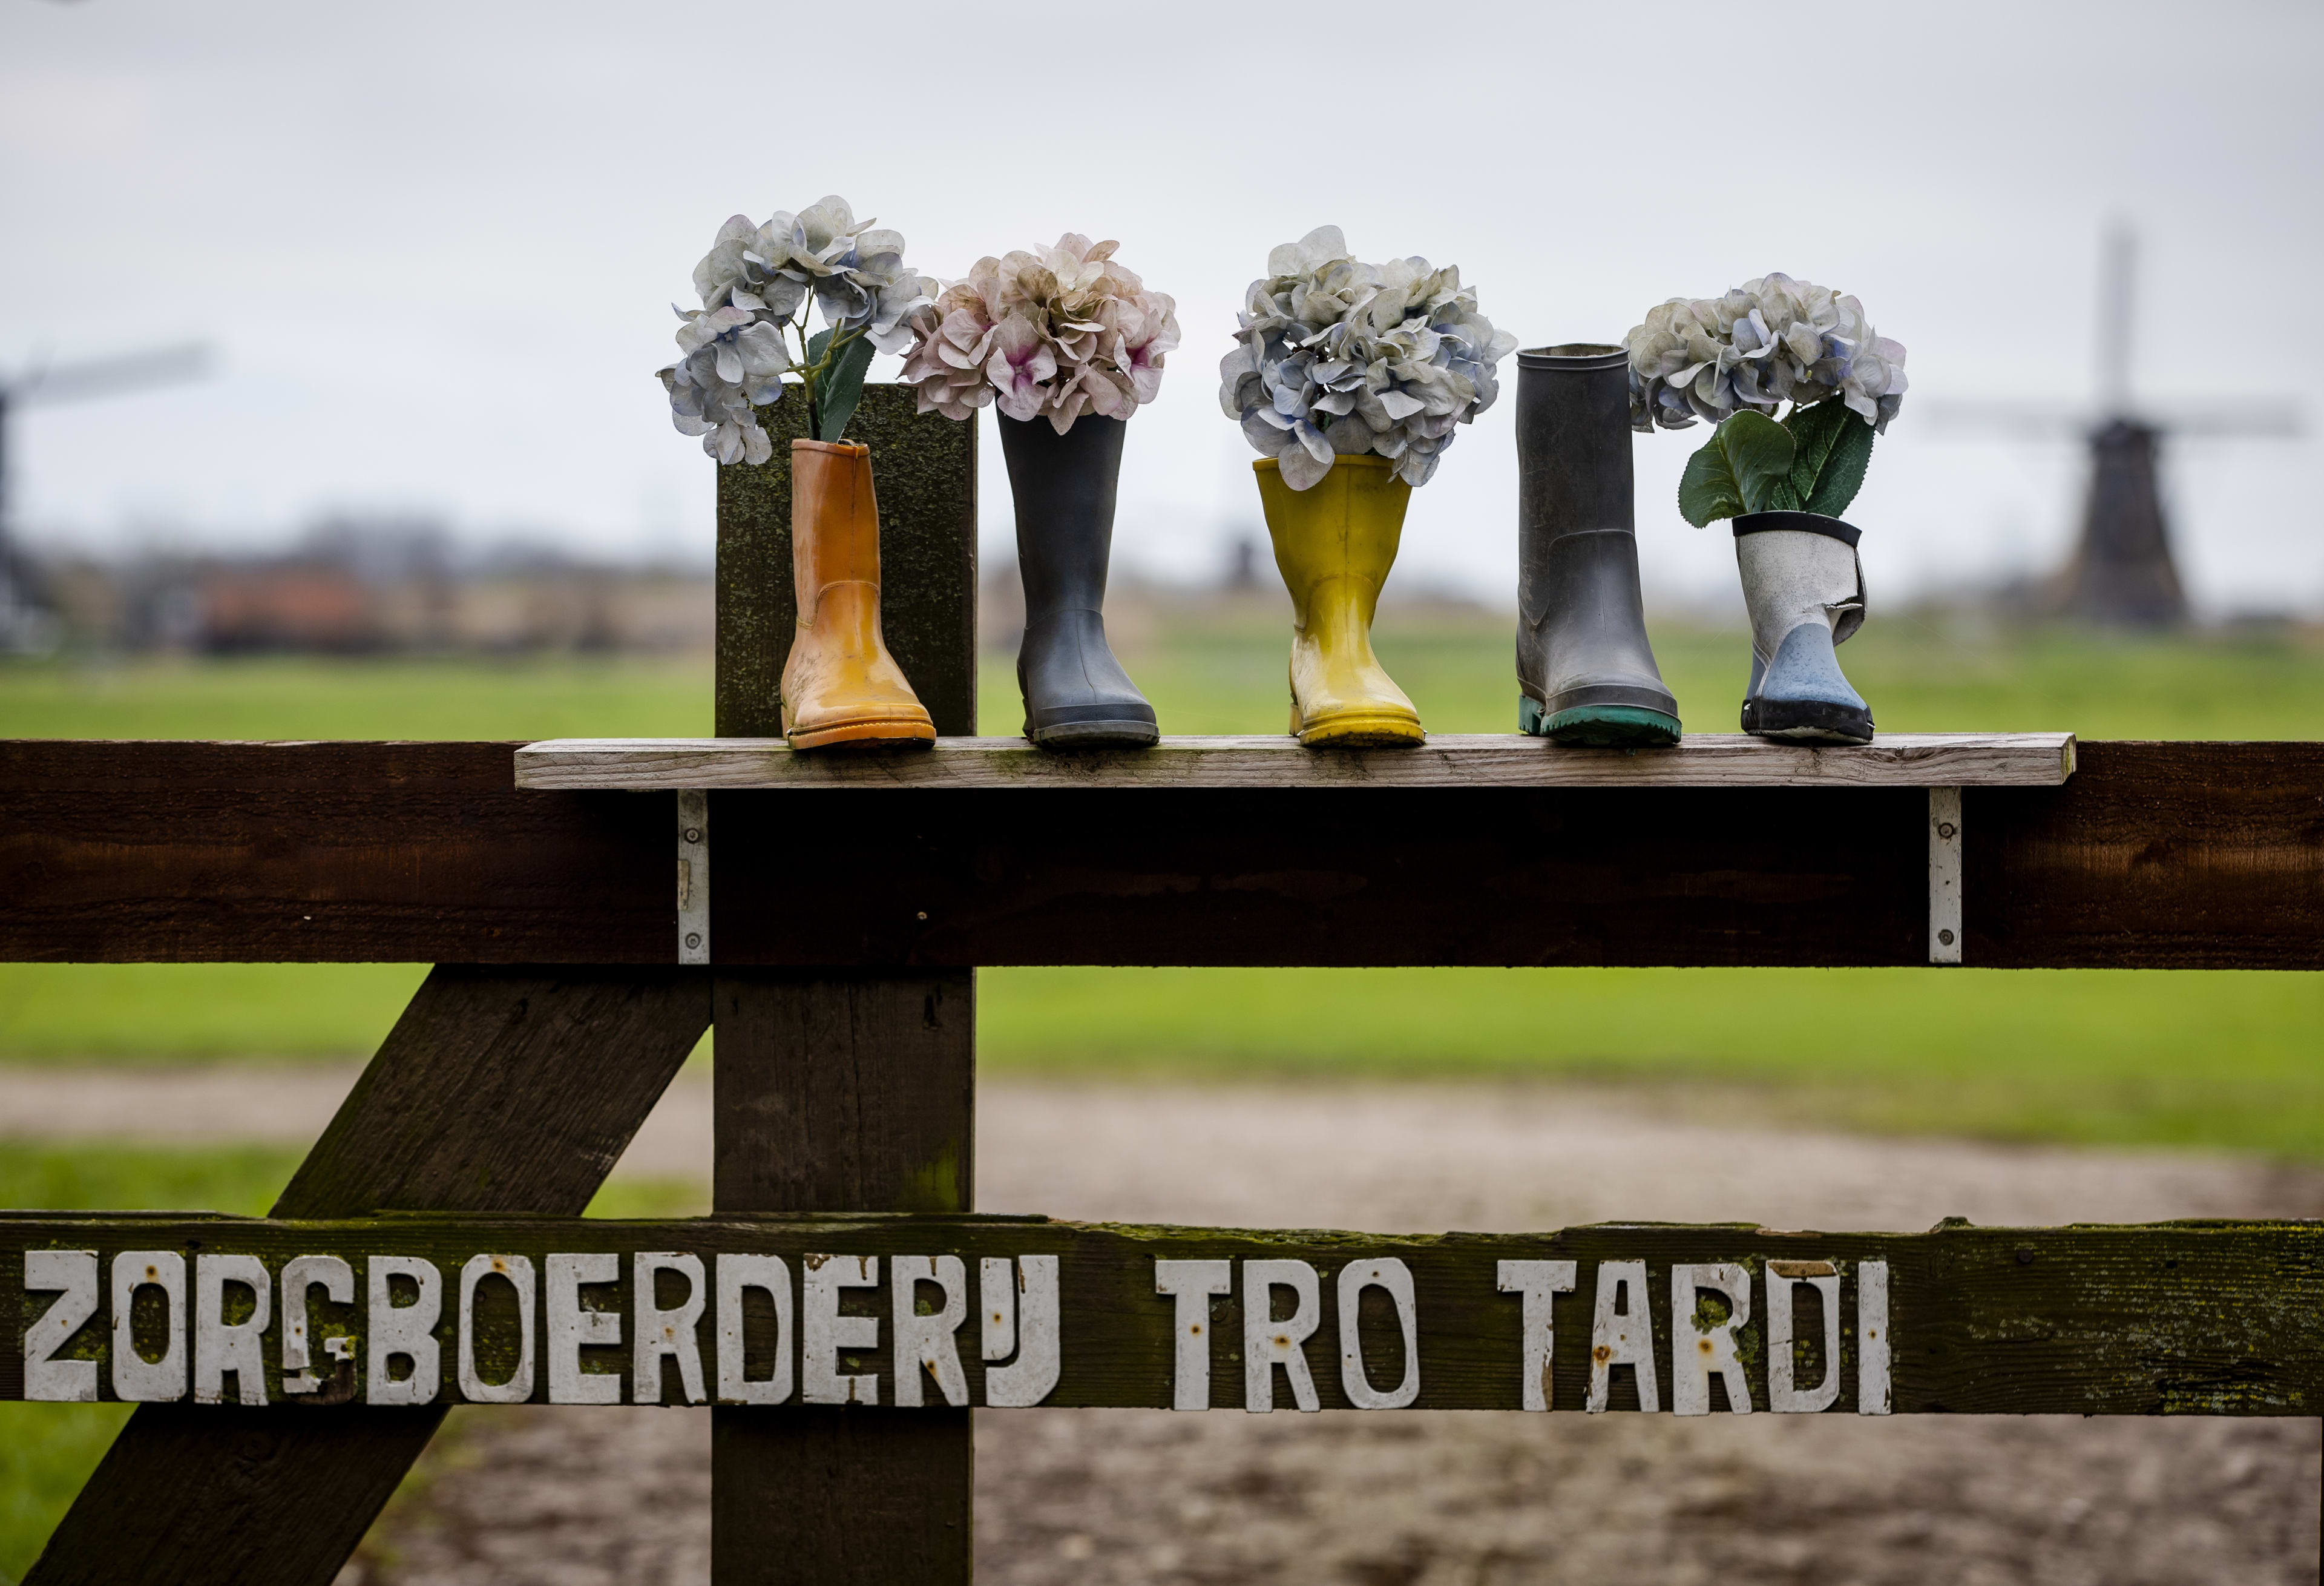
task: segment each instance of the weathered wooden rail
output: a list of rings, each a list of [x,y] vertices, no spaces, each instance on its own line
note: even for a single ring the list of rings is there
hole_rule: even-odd
[[[1951,1225],[1905,1235],[1612,1224],[1522,1235],[1281,1232],[935,1215],[710,1218],[656,1222],[415,1214],[334,1222],[14,1214],[0,1222],[0,1329],[13,1338],[50,1318],[30,1385],[23,1354],[0,1358],[0,1397],[296,1405],[303,1395],[393,1403],[752,1404],[780,1416],[822,1402],[887,1408],[990,1406],[1840,1413],[2324,1415],[2324,1222],[2207,1222],[2027,1231]],[[294,1320],[300,1337],[295,1388],[271,1342]],[[105,1299],[126,1281],[135,1292],[122,1328]],[[1697,1285],[1718,1312],[1710,1332],[1697,1331]],[[48,1289],[20,1304],[28,1268]],[[333,1361],[350,1361],[334,1395]]]
[[[1896,785],[1825,787],[1143,786],[1083,798],[1060,787],[906,788],[903,802],[779,788],[713,790],[713,937],[724,964],[957,969],[994,964],[1899,964],[1926,962],[1928,866],[1923,790]],[[0,955],[17,960],[245,960],[647,964],[675,962],[674,795],[519,788],[514,743],[139,743],[23,742],[0,744]],[[1967,963],[1989,967],[2324,968],[2324,743],[2083,742],[2063,785],[1964,788]],[[785,798],[815,797],[811,838],[781,813]]]
[[[786,459],[720,472],[718,733],[706,744],[0,742],[0,958],[26,961],[429,961],[437,965],[267,1219],[0,1213],[0,1397],[133,1397],[140,1404],[28,1582],[327,1583],[456,1400],[509,1397],[530,1348],[529,1398],[714,1402],[714,1573],[720,1585],[966,1581],[974,1405],[1255,1404],[1367,1405],[1574,1408],[1605,1372],[1603,1407],[1654,1408],[2279,1415],[2324,1412],[2323,1224],[2256,1223],[1875,1235],[1618,1226],[1497,1239],[1102,1227],[973,1216],[974,968],[1000,964],[1912,964],[1933,956],[1941,894],[1960,911],[1960,956],[1978,966],[2324,967],[2324,745],[1887,740],[1864,753],[1699,740],[1670,757],[1591,755],[1517,740],[1442,740],[1419,755],[1325,757],[1253,740],[1068,761],[974,738],[974,428],[915,415],[908,392],[870,387],[854,426],[880,470],[890,642],[948,740],[920,759],[793,760],[768,745],[791,613]],[[712,1218],[678,1223],[581,1222],[578,1215],[705,1028],[718,1035]],[[672,884],[677,861],[708,866],[707,901]]]

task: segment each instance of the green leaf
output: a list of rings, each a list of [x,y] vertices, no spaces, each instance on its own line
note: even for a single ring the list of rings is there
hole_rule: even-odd
[[[1679,502],[1682,515],[1697,527],[1745,512],[1796,508],[1798,497],[1788,486],[1795,449],[1791,433],[1762,413],[1748,409],[1729,416],[1690,460],[1680,484]]]
[[[1796,449],[1790,432],[1761,412],[1748,409],[1734,413],[1719,427],[1716,437],[1724,449],[1746,511],[1755,512],[1776,509],[1773,492],[1787,483]]]
[[[1683,516],[1696,528],[1705,527],[1713,521],[1733,517],[1745,510],[1739,490],[1717,431],[1689,458],[1678,490],[1678,504]]]
[[[1852,415],[1842,401],[1828,400],[1804,407],[1796,407],[1784,423],[1795,441],[1795,456],[1787,483],[1801,503],[1813,497],[1818,479],[1825,470],[1833,447]]]
[[[860,337],[843,346],[825,379],[817,420],[819,438],[829,443],[840,441],[860,400],[862,386],[875,350],[868,337]]]
[[[1823,405],[1840,407],[1845,417],[1812,492],[1807,495],[1805,510],[1833,518],[1841,517],[1860,489],[1877,435],[1871,424],[1837,401]]]

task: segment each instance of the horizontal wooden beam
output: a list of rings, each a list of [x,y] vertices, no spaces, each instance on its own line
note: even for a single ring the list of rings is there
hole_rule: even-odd
[[[716,964],[887,969],[1012,964],[1916,964],[1928,959],[1928,799],[1916,788],[1148,788],[1132,799],[968,788],[942,798],[818,798],[807,818],[780,788],[712,794],[712,951]],[[669,964],[678,954],[673,795],[516,788],[513,743],[0,742],[0,958],[18,960],[379,960],[497,964]],[[1974,967],[2324,968],[2324,743],[2080,742],[2076,773],[2062,787],[1970,788],[1963,794],[1965,961]]]
[[[1674,748],[1644,752],[1564,747],[1520,734],[1436,735],[1413,748],[1316,752],[1286,736],[1167,737],[1148,749],[1064,754],[1036,749],[1021,738],[939,738],[933,746],[883,752],[794,753],[781,739],[564,739],[530,743],[516,751],[516,785],[527,788],[648,791],[692,788],[1149,789],[1680,788],[2052,787],[2064,782],[2075,768],[2072,733],[1890,734],[1866,747],[1820,748],[1734,734],[1692,734]]]
[[[1540,1234],[1409,1236],[1105,1225],[948,1215],[761,1216],[652,1222],[433,1214],[300,1222],[211,1217],[0,1213],[0,1336],[26,1342],[0,1356],[0,1398],[137,1395],[285,1405],[351,1396],[355,1402],[725,1402],[1004,1406],[1160,1406],[1581,1409],[1591,1398],[1596,1355],[1628,1368],[1605,1375],[1606,1408],[1795,1408],[1851,1413],[2324,1414],[2324,1223],[2259,1222],[2015,1230],[1947,1224],[1923,1234],[1780,1232],[1749,1226],[1603,1225]],[[302,1323],[313,1390],[286,1394],[281,1357],[287,1322]],[[286,1289],[286,1263],[319,1255],[346,1263],[337,1274],[310,1261]],[[253,1312],[263,1282],[271,1311],[262,1328]]]

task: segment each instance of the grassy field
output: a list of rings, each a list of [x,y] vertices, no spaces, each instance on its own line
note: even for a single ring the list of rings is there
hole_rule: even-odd
[[[1546,1074],[1748,1084],[1809,1100],[1836,1123],[2006,1137],[2184,1142],[2324,1159],[2324,1082],[2303,1072],[2324,1012],[2324,975],[1921,971],[1257,971],[996,970],[982,980],[982,1059],[997,1071]],[[270,660],[0,668],[0,736],[527,737],[570,733],[682,734],[709,730],[705,661],[375,662]],[[1970,632],[1902,616],[1876,623],[1845,651],[1851,673],[1890,730],[2070,728],[2090,737],[2313,737],[2324,734],[2324,647],[2311,635],[2135,640],[2049,630]],[[0,965],[0,1061],[187,1060],[361,1053],[374,1047],[423,971],[413,965]],[[1280,731],[1284,631],[1264,609],[1227,607],[1123,622],[1125,656],[1173,731]],[[1515,712],[1504,625],[1419,612],[1383,619],[1379,651],[1436,731],[1504,731]],[[1674,630],[1657,633],[1658,652],[1691,725],[1728,728],[1743,668],[1738,635]],[[1008,656],[986,656],[982,709],[985,731],[1007,733],[1017,717]],[[1847,1040],[1800,1041],[1800,1010],[1850,1008]]]

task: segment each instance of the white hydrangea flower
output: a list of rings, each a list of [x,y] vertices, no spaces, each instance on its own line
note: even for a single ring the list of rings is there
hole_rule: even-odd
[[[903,264],[901,234],[857,222],[846,199],[830,195],[798,215],[779,211],[761,226],[738,214],[724,224],[692,276],[703,309],[678,309],[680,360],[657,372],[670,395],[674,425],[684,434],[703,436],[705,450],[724,463],[767,461],[772,447],[752,410],[779,400],[784,374],[797,367],[783,337],[812,295],[827,326],[838,336],[858,331],[879,351],[897,352],[911,338],[907,318],[927,301],[935,283]]]
[[[1657,307],[1623,338],[1629,359],[1633,428],[1686,428],[1700,419],[1716,424],[1742,407],[1770,412],[1787,401],[1802,407],[1836,396],[1881,432],[1898,410],[1906,387],[1904,346],[1874,332],[1858,299],[1773,272],[1712,300],[1673,299]]]
[[[673,421],[679,433],[704,437],[704,450],[723,463],[764,463],[771,455],[771,444],[756,416],[753,407],[772,402],[780,396],[783,373],[792,366],[779,327],[731,303],[716,309],[693,311],[676,309],[682,324],[677,335],[682,358],[658,373],[670,396]]]
[[[1046,418],[1061,435],[1085,411],[1126,420],[1157,394],[1167,354],[1179,344],[1173,298],[1144,289],[1141,279],[1112,259],[1119,244],[1066,233],[1053,247],[980,259],[965,278],[946,287],[935,302],[917,309],[908,325],[913,342],[904,363],[903,378],[918,386],[918,409],[963,420],[989,403],[1014,420]]]
[[[1498,398],[1497,364],[1517,344],[1478,312],[1474,289],[1462,286],[1457,267],[1435,268],[1417,256],[1370,266],[1352,258],[1337,226],[1324,226],[1270,252],[1268,277],[1250,283],[1235,348],[1221,361],[1221,405],[1257,450],[1279,461],[1285,482],[1296,490],[1310,488],[1327,474],[1337,456],[1372,453],[1396,461],[1397,475],[1415,486],[1427,482],[1458,424],[1471,421]]]

